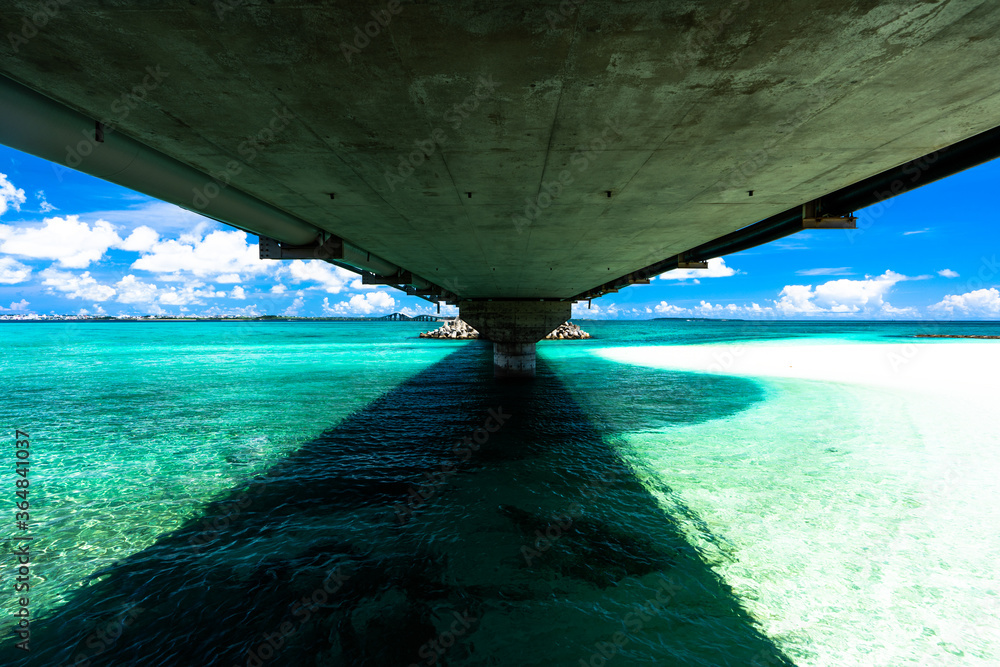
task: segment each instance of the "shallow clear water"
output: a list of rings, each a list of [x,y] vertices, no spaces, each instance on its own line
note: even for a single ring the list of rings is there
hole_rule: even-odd
[[[0,325],[1,425],[10,434],[3,479],[13,480],[13,429],[31,433],[33,656],[25,661],[6,633],[0,659],[21,664],[268,665],[512,665],[645,664],[681,665],[996,664],[1000,651],[997,574],[997,438],[987,408],[860,386],[705,375],[609,361],[599,353],[613,347],[772,341],[896,342],[928,325],[705,322],[586,323],[594,340],[541,342],[538,379],[527,386],[493,382],[488,344],[416,339],[428,325],[399,323],[52,323]],[[998,333],[997,324],[944,324],[932,333]],[[15,563],[9,540],[0,547],[7,581]],[[17,606],[12,592],[0,597],[5,620]]]

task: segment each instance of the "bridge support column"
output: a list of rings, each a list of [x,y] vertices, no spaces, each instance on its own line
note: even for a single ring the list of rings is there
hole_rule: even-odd
[[[530,378],[535,376],[535,343],[571,317],[571,302],[551,301],[517,301],[495,300],[491,301],[462,301],[459,305],[461,318],[477,330],[482,338],[492,341],[494,345],[494,370],[496,378]]]

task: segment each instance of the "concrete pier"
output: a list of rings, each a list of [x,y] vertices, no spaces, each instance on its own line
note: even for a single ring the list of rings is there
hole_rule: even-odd
[[[536,343],[508,343],[494,342],[494,373],[497,378],[526,378],[535,377]]]
[[[533,301],[493,300],[489,301],[462,301],[459,305],[461,318],[479,331],[481,337],[494,342],[494,372],[496,378],[532,378],[535,374],[535,343],[568,319],[571,314],[571,303],[567,301]]]

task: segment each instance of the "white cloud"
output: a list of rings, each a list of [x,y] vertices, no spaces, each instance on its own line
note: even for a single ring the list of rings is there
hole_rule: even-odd
[[[116,291],[113,287],[99,283],[88,272],[78,275],[67,272],[59,271],[51,267],[40,272],[40,276],[44,279],[42,284],[48,287],[51,295],[61,291],[66,298],[74,299],[78,298],[90,301],[106,301],[115,295]]]
[[[159,239],[159,234],[153,229],[147,226],[139,226],[133,230],[131,234],[119,245],[120,249],[137,252],[148,252],[156,243]]]
[[[159,303],[166,305],[177,305],[181,306],[190,305],[205,305],[204,299],[209,298],[222,298],[226,296],[226,293],[221,291],[214,291],[210,288],[206,289],[198,289],[204,285],[198,282],[194,282],[178,288],[171,285],[169,289],[164,289],[160,290],[158,298]]]
[[[49,203],[45,198],[44,191],[40,190],[35,194],[35,198],[39,200],[40,211],[43,213],[47,213],[58,209]]]
[[[24,190],[19,188],[15,188],[13,184],[9,182],[5,174],[0,173],[0,215],[3,215],[11,207],[19,211],[21,204],[25,203],[26,199]]]
[[[242,278],[239,274],[232,273],[228,274],[225,274],[215,277],[214,282],[221,284],[227,284],[240,283],[244,280]]]
[[[674,316],[689,312],[687,308],[680,307],[675,305],[669,304],[665,301],[662,301],[652,309],[658,314],[670,316]]]
[[[953,270],[947,268],[937,271],[938,275],[948,278],[955,278],[959,277],[959,273]]]
[[[304,305],[304,299],[302,296],[298,296],[289,307],[288,306],[282,314],[288,316],[297,316],[300,310]],[[324,299],[324,312],[326,309],[327,300]]]
[[[210,228],[219,229],[221,224],[195,213],[162,201],[150,200],[143,196],[135,195],[142,202],[131,207],[89,213],[90,216],[106,220],[125,229],[130,229],[137,225],[150,227],[163,234],[174,230],[179,234],[193,234],[199,238]]]
[[[284,294],[287,290],[286,286],[282,284],[278,283],[273,286],[270,291],[274,294],[279,295]]]
[[[202,311],[201,315],[212,317],[257,317],[263,314],[259,309],[258,304],[251,304],[241,307],[225,307],[213,306]]]
[[[283,270],[290,275],[292,282],[296,283],[307,282],[313,282],[318,283],[320,288],[329,293],[336,294],[344,290],[349,282],[356,278],[356,274],[340,267],[318,260],[303,261],[299,260],[294,260]]]
[[[0,226],[0,252],[34,258],[56,260],[60,266],[67,268],[86,268],[93,262],[100,260],[109,248],[119,246],[122,242],[113,225],[104,220],[98,220],[91,226],[85,222],[81,222],[78,215],[69,215],[65,217],[44,218],[42,227],[20,227]]]
[[[930,231],[930,228],[923,228],[925,229],[918,230],[906,231],[901,234],[905,235],[911,235],[925,233]]]
[[[951,315],[958,314],[975,317],[995,317],[1000,315],[1000,292],[995,288],[977,290],[958,295],[946,295],[942,301],[930,306],[930,310]]]
[[[916,314],[913,309],[895,309],[884,299],[896,283],[906,280],[920,279],[924,277],[911,278],[891,271],[887,271],[882,275],[861,280],[840,279],[824,283],[814,288],[810,285],[786,285],[779,295],[780,299],[775,302],[775,308],[785,315],[804,314],[808,315],[828,313],[863,313],[871,315],[882,314]]]
[[[573,318],[590,319],[616,319],[622,314],[622,310],[613,302],[604,304],[603,306],[599,303],[591,303],[589,309],[586,302],[577,302],[572,305],[571,315]]]
[[[388,314],[392,311],[396,303],[394,298],[384,291],[378,291],[370,293],[353,295],[349,301],[343,301],[330,305],[328,298],[324,298],[323,305],[323,313],[331,315],[342,315],[346,316],[353,315]]]
[[[30,305],[28,301],[22,298],[19,302],[11,302],[9,308],[5,308],[0,305],[0,311],[26,311],[29,305]]]
[[[594,305],[592,304],[590,309],[588,309],[586,300],[581,302],[573,302],[571,309],[571,318],[594,318],[597,311],[594,310]],[[595,307],[599,310],[600,306],[598,305]]]
[[[708,269],[681,269],[670,271],[660,275],[659,278],[665,280],[680,280],[725,277],[735,275],[738,271],[730,267],[726,266],[724,258],[714,258],[707,261]]]
[[[142,282],[133,275],[127,275],[114,285],[118,293],[117,301],[123,303],[151,303],[155,300],[157,292],[157,285]]]
[[[183,235],[177,240],[165,240],[153,244],[148,253],[134,262],[130,268],[155,273],[188,273],[198,277],[205,277],[247,273],[253,275],[265,273],[271,268],[267,262],[260,260],[256,244],[247,244],[247,234],[242,231],[213,231],[202,239],[196,235]]]
[[[246,300],[246,296],[243,286],[238,285],[233,288],[230,294],[231,298],[239,300]]]
[[[851,267],[837,267],[835,268],[816,268],[796,271],[797,275],[807,276],[826,275],[854,275],[850,270]]]
[[[0,257],[0,283],[5,284],[14,284],[26,281],[33,270],[28,266],[8,257]]]

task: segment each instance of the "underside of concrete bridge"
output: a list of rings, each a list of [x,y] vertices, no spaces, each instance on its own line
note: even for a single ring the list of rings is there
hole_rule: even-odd
[[[52,0],[0,3],[0,142],[187,208],[260,236],[262,259],[323,259],[362,273],[367,283],[392,285],[429,300],[459,304],[463,316],[497,343],[498,373],[527,374],[533,369],[534,342],[568,315],[570,304],[808,228],[849,226],[855,210],[997,156],[1000,119],[1000,5],[992,0],[785,2],[707,0],[700,2],[468,2],[231,0],[145,3]]]

